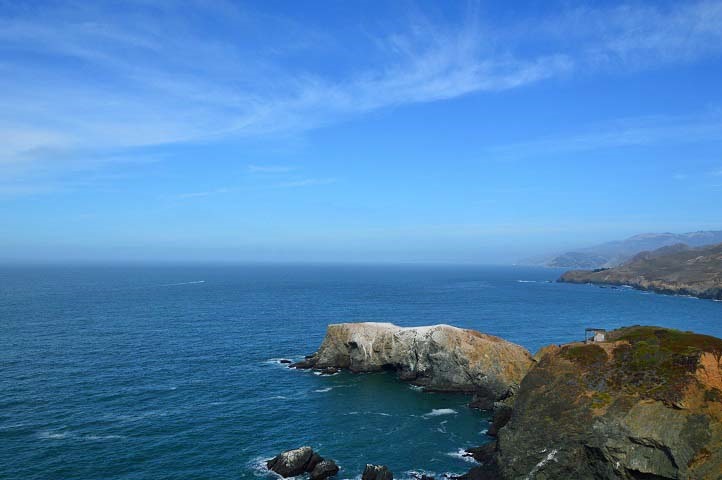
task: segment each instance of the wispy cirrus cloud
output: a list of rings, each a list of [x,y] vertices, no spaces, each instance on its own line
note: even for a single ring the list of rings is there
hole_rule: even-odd
[[[205,31],[198,32],[188,18],[201,15],[225,22],[217,16],[222,14],[245,24],[268,21],[226,4],[222,10],[176,5],[170,9],[131,2],[128,11],[117,11],[97,5],[49,8],[42,17],[23,10],[0,19],[3,68],[0,125],[5,125],[0,137],[10,139],[1,159],[6,162],[31,159],[34,151],[82,148],[121,148],[227,137],[303,131],[351,116],[388,106],[445,99],[480,90],[491,91],[513,88],[549,77],[569,66],[561,54],[521,60],[510,54],[497,55],[487,51],[486,42],[476,23],[452,27],[420,22],[400,27],[403,31],[379,36],[374,44],[380,63],[364,65],[350,76],[343,72],[327,75],[302,67],[291,69],[250,52],[231,24],[226,32],[210,38]],[[27,60],[45,56],[53,61]],[[308,38],[314,35],[298,27]]]
[[[281,174],[290,172],[296,169],[295,167],[283,165],[256,165],[252,164],[247,166],[250,173],[269,174]]]
[[[298,133],[388,107],[444,100],[480,92],[495,92],[519,88],[552,78],[601,69],[632,69],[694,60],[722,54],[722,1],[699,1],[660,6],[635,3],[611,7],[588,7],[559,10],[533,22],[521,19],[502,25],[490,25],[473,3],[460,22],[438,22],[417,12],[391,26],[365,32],[370,61],[361,59],[351,67],[332,72],[318,67],[318,62],[305,63],[299,51],[324,58],[328,64],[347,55],[342,46],[334,50],[334,34],[225,2],[183,3],[128,2],[121,10],[107,3],[55,4],[22,8],[4,4],[0,13],[0,141],[4,146],[0,159],[0,168],[21,163],[59,162],[78,151],[93,152],[223,138]],[[579,136],[556,148],[585,149],[600,145],[623,145],[649,142],[685,128],[694,135],[710,135],[719,125],[676,127],[621,127],[614,131]],[[208,21],[217,26],[212,32],[200,27]],[[268,168],[258,165],[255,173],[273,173]],[[542,145],[553,149],[554,139]]]
[[[490,147],[487,154],[499,159],[593,151],[616,148],[667,145],[693,144],[699,142],[722,142],[722,114],[707,115],[653,116],[621,119],[603,124],[595,125],[564,135],[557,135]]]
[[[271,189],[299,188],[330,185],[337,183],[338,179],[327,177],[322,178],[318,177],[301,176],[295,173],[298,169],[294,167],[275,165],[249,165],[248,174],[244,179],[251,182],[243,186],[227,186],[206,190],[186,192],[174,195],[172,198],[179,200],[186,200],[201,199],[218,195],[230,194],[250,189],[258,190]],[[0,184],[0,194],[2,189]]]
[[[181,199],[191,199],[207,197],[214,195],[223,194],[228,193],[234,191],[234,189],[224,187],[206,191],[189,192],[176,195],[176,198]]]
[[[332,178],[303,178],[305,179],[294,180],[283,182],[276,184],[276,187],[281,188],[291,188],[306,187],[324,185],[328,185],[336,183],[338,179]]]

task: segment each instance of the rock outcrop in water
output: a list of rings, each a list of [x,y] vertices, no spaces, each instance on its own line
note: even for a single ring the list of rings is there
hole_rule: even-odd
[[[638,289],[652,291],[660,293],[689,295],[697,297],[722,300],[722,244],[691,249],[685,245],[673,245],[650,252],[642,252],[623,265],[614,268],[593,270],[574,270],[565,272],[558,281],[569,283],[584,283],[622,285],[629,285]]]
[[[267,468],[283,477],[294,477],[308,472],[310,480],[323,480],[338,473],[339,468],[333,460],[326,460],[318,454],[314,452],[312,448],[308,446],[304,446],[299,448],[283,452],[267,462]]]
[[[721,479],[722,473],[722,339],[656,327],[630,327],[611,332],[607,342],[546,347],[520,385],[509,424],[499,429],[497,443],[470,452],[483,464],[463,477],[468,480],[495,478],[510,479]]]
[[[327,478],[335,475],[339,472],[339,468],[337,464],[332,460],[326,460],[324,459],[317,464],[311,471],[309,475],[310,480],[323,480]]]
[[[393,370],[402,379],[435,391],[453,391],[475,393],[480,404],[492,406],[494,400],[503,399],[512,395],[533,362],[531,355],[522,347],[497,337],[446,325],[406,328],[387,323],[345,323],[329,325],[325,338],[318,351],[301,362],[294,365],[298,368],[314,368],[322,371],[331,368],[341,368],[356,372],[367,372]]]
[[[386,466],[376,465],[367,464],[362,475],[362,480],[393,480],[393,474]]]

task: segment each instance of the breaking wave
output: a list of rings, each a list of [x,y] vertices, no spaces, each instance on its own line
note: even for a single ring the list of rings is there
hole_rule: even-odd
[[[432,417],[446,415],[454,415],[458,413],[456,410],[448,408],[444,408],[440,409],[432,409],[432,411],[422,416],[427,417]]]

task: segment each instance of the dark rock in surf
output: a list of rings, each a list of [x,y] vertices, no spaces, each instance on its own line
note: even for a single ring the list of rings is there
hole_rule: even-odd
[[[387,467],[385,466],[367,464],[362,475],[362,480],[393,480],[393,473],[389,471]]]
[[[284,364],[291,364],[294,363],[290,360],[286,359],[281,359],[280,358],[279,363]]]
[[[314,466],[310,473],[310,480],[323,480],[327,478],[335,475],[339,472],[339,468],[337,464],[332,460],[322,460]]]
[[[300,448],[283,452],[267,462],[267,468],[283,477],[290,477],[299,475],[305,472],[308,465],[314,454],[312,447],[305,446]]]
[[[319,454],[314,452],[308,462],[305,469],[306,472],[312,472],[316,466],[320,463],[324,461],[324,458],[319,455]]]
[[[267,468],[272,471],[284,477],[292,477],[300,475],[304,473],[309,473],[310,480],[323,480],[337,474],[339,470],[338,465],[332,460],[326,460],[317,453],[310,447],[306,446],[296,449],[287,451],[280,454],[267,462]]]
[[[411,474],[415,479],[420,480],[435,480],[435,477],[431,476],[428,476],[424,474],[420,474],[412,472],[411,473]]]
[[[465,456],[469,456],[478,462],[483,465],[488,465],[492,463],[495,459],[496,446],[496,442],[490,442],[478,447],[470,448],[466,450]]]
[[[289,368],[304,369],[310,369],[314,368],[316,364],[316,360],[315,355],[307,355],[304,359],[298,362],[293,363],[289,364]]]

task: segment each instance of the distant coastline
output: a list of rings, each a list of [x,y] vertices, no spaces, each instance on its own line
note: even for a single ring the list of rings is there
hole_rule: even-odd
[[[713,245],[708,247],[692,248],[680,244],[661,248],[652,252],[642,252],[623,265],[614,268],[589,270],[572,270],[564,273],[557,281],[564,283],[611,285],[621,286],[627,285],[637,289],[663,294],[691,296],[704,299],[722,300],[722,244]]]

